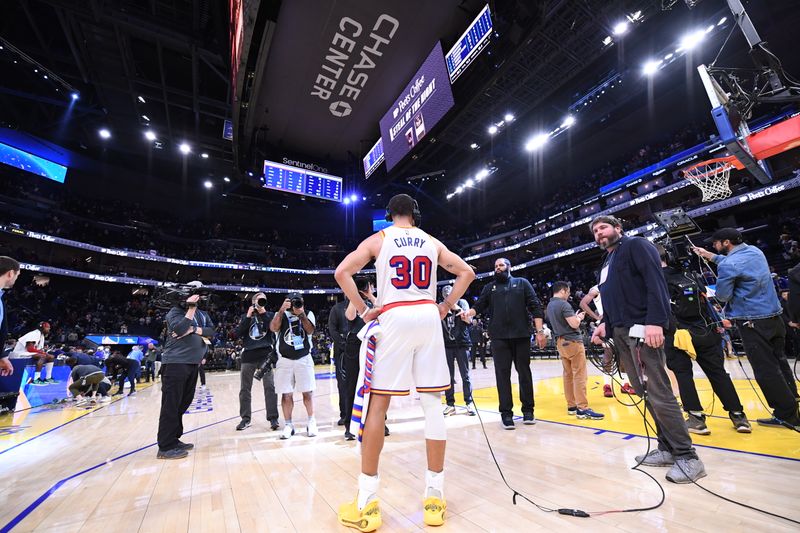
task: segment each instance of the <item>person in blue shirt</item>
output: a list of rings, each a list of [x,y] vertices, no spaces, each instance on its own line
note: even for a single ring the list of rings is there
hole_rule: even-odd
[[[710,241],[716,253],[697,247],[693,248],[694,253],[717,264],[716,299],[725,304],[726,317],[734,321],[739,330],[748,359],[753,369],[756,380],[773,412],[773,417],[756,420],[759,425],[770,427],[786,427],[800,432],[800,415],[798,411],[798,391],[784,351],[786,331],[781,317],[782,310],[767,261],[762,251],[756,247],[743,243],[741,233],[734,228],[722,228],[713,234]]]

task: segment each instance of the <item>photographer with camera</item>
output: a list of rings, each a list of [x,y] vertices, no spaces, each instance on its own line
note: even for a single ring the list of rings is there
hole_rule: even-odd
[[[756,247],[745,244],[739,231],[734,228],[723,228],[716,231],[709,240],[717,254],[698,247],[692,247],[694,253],[718,265],[715,298],[726,305],[727,317],[736,323],[749,361],[753,369],[756,380],[773,412],[772,418],[757,419],[757,424],[769,427],[785,427],[800,432],[800,418],[797,401],[798,393],[784,352],[785,328],[781,318],[782,308],[773,284],[769,267],[763,252]]]
[[[278,335],[277,347],[279,356],[274,372],[275,390],[280,395],[285,424],[281,438],[285,440],[291,438],[295,432],[292,420],[293,402],[293,395],[295,391],[302,393],[305,407],[308,415],[307,436],[312,437],[317,434],[317,425],[314,417],[313,396],[315,385],[314,363],[310,353],[311,349],[311,337],[315,329],[315,318],[313,312],[306,313],[302,296],[298,293],[290,293],[273,317],[270,323],[270,330]]]
[[[682,406],[688,417],[686,423],[690,433],[705,435],[710,434],[693,378],[692,359],[684,346],[676,346],[677,329],[688,331],[697,362],[708,378],[714,393],[719,397],[737,432],[750,433],[751,427],[743,411],[743,407],[730,377],[724,367],[721,328],[710,314],[706,300],[704,284],[691,273],[687,273],[668,264],[668,253],[664,246],[656,244],[668,289],[672,314],[670,327],[665,331],[665,350],[667,367],[674,372],[677,379]]]
[[[197,307],[201,299],[200,294],[193,294],[186,299],[185,305],[173,305],[166,317],[166,337],[164,350],[162,354],[162,398],[158,430],[158,459],[178,459],[186,457],[194,445],[190,443],[184,443],[179,440],[183,433],[182,417],[193,401],[198,377],[199,366],[208,351],[216,329],[209,315]]]
[[[240,388],[239,397],[241,421],[236,427],[237,432],[243,430],[251,425],[251,391],[254,378],[260,380],[263,387],[266,410],[266,417],[273,431],[279,428],[278,418],[277,397],[274,384],[273,369],[277,359],[274,346],[274,334],[269,330],[269,325],[275,314],[266,310],[267,301],[265,293],[259,292],[252,297],[252,305],[248,307],[247,313],[241,320],[236,331],[237,338],[241,340],[243,347],[241,355]]]

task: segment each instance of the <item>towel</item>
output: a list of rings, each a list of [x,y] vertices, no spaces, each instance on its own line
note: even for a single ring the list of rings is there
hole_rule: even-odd
[[[366,421],[370,396],[372,377],[374,369],[376,344],[381,334],[381,328],[378,320],[373,320],[362,328],[357,335],[362,342],[359,353],[359,375],[357,383],[358,388],[355,396],[351,419],[358,426],[357,438],[359,445],[362,441],[363,429]]]
[[[692,360],[696,360],[696,351],[693,344],[690,332],[685,329],[677,329],[674,336],[674,347],[687,353]]]

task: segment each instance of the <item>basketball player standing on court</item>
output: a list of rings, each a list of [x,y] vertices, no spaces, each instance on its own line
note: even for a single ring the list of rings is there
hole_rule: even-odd
[[[417,202],[407,194],[393,196],[387,207],[387,218],[393,222],[392,226],[367,238],[337,268],[335,278],[349,300],[358,304],[358,314],[368,323],[380,316],[381,335],[376,342],[372,369],[368,416],[363,429],[361,470],[358,494],[355,500],[340,507],[338,515],[341,524],[364,531],[374,531],[382,523],[377,495],[379,481],[378,464],[384,440],[384,418],[392,395],[406,396],[414,385],[419,394],[424,413],[427,459],[426,486],[423,504],[423,518],[427,525],[443,525],[446,506],[443,490],[446,435],[444,417],[441,410],[441,392],[451,387],[440,322],[462,295],[475,277],[473,270],[439,241],[419,229],[420,215]],[[373,259],[377,274],[378,305],[371,309],[360,298],[353,276]],[[456,280],[448,300],[436,305],[437,269],[438,265],[455,275]]]

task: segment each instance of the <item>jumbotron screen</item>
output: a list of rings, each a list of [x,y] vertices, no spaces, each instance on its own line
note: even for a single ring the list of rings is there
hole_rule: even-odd
[[[342,178],[266,160],[264,164],[264,187],[271,189],[317,198],[339,202],[342,202]]]
[[[449,75],[444,59],[441,44],[437,42],[433,49],[411,80],[395,101],[389,110],[380,121],[381,138],[388,172],[401,161],[445,115],[454,104]]]
[[[60,183],[64,183],[67,171],[67,167],[53,162],[6,144],[0,143],[0,163],[53,180]]]
[[[473,21],[464,33],[458,39],[455,44],[448,52],[445,59],[452,83],[459,77],[474,59],[487,44],[491,36],[493,25],[488,3]]]

